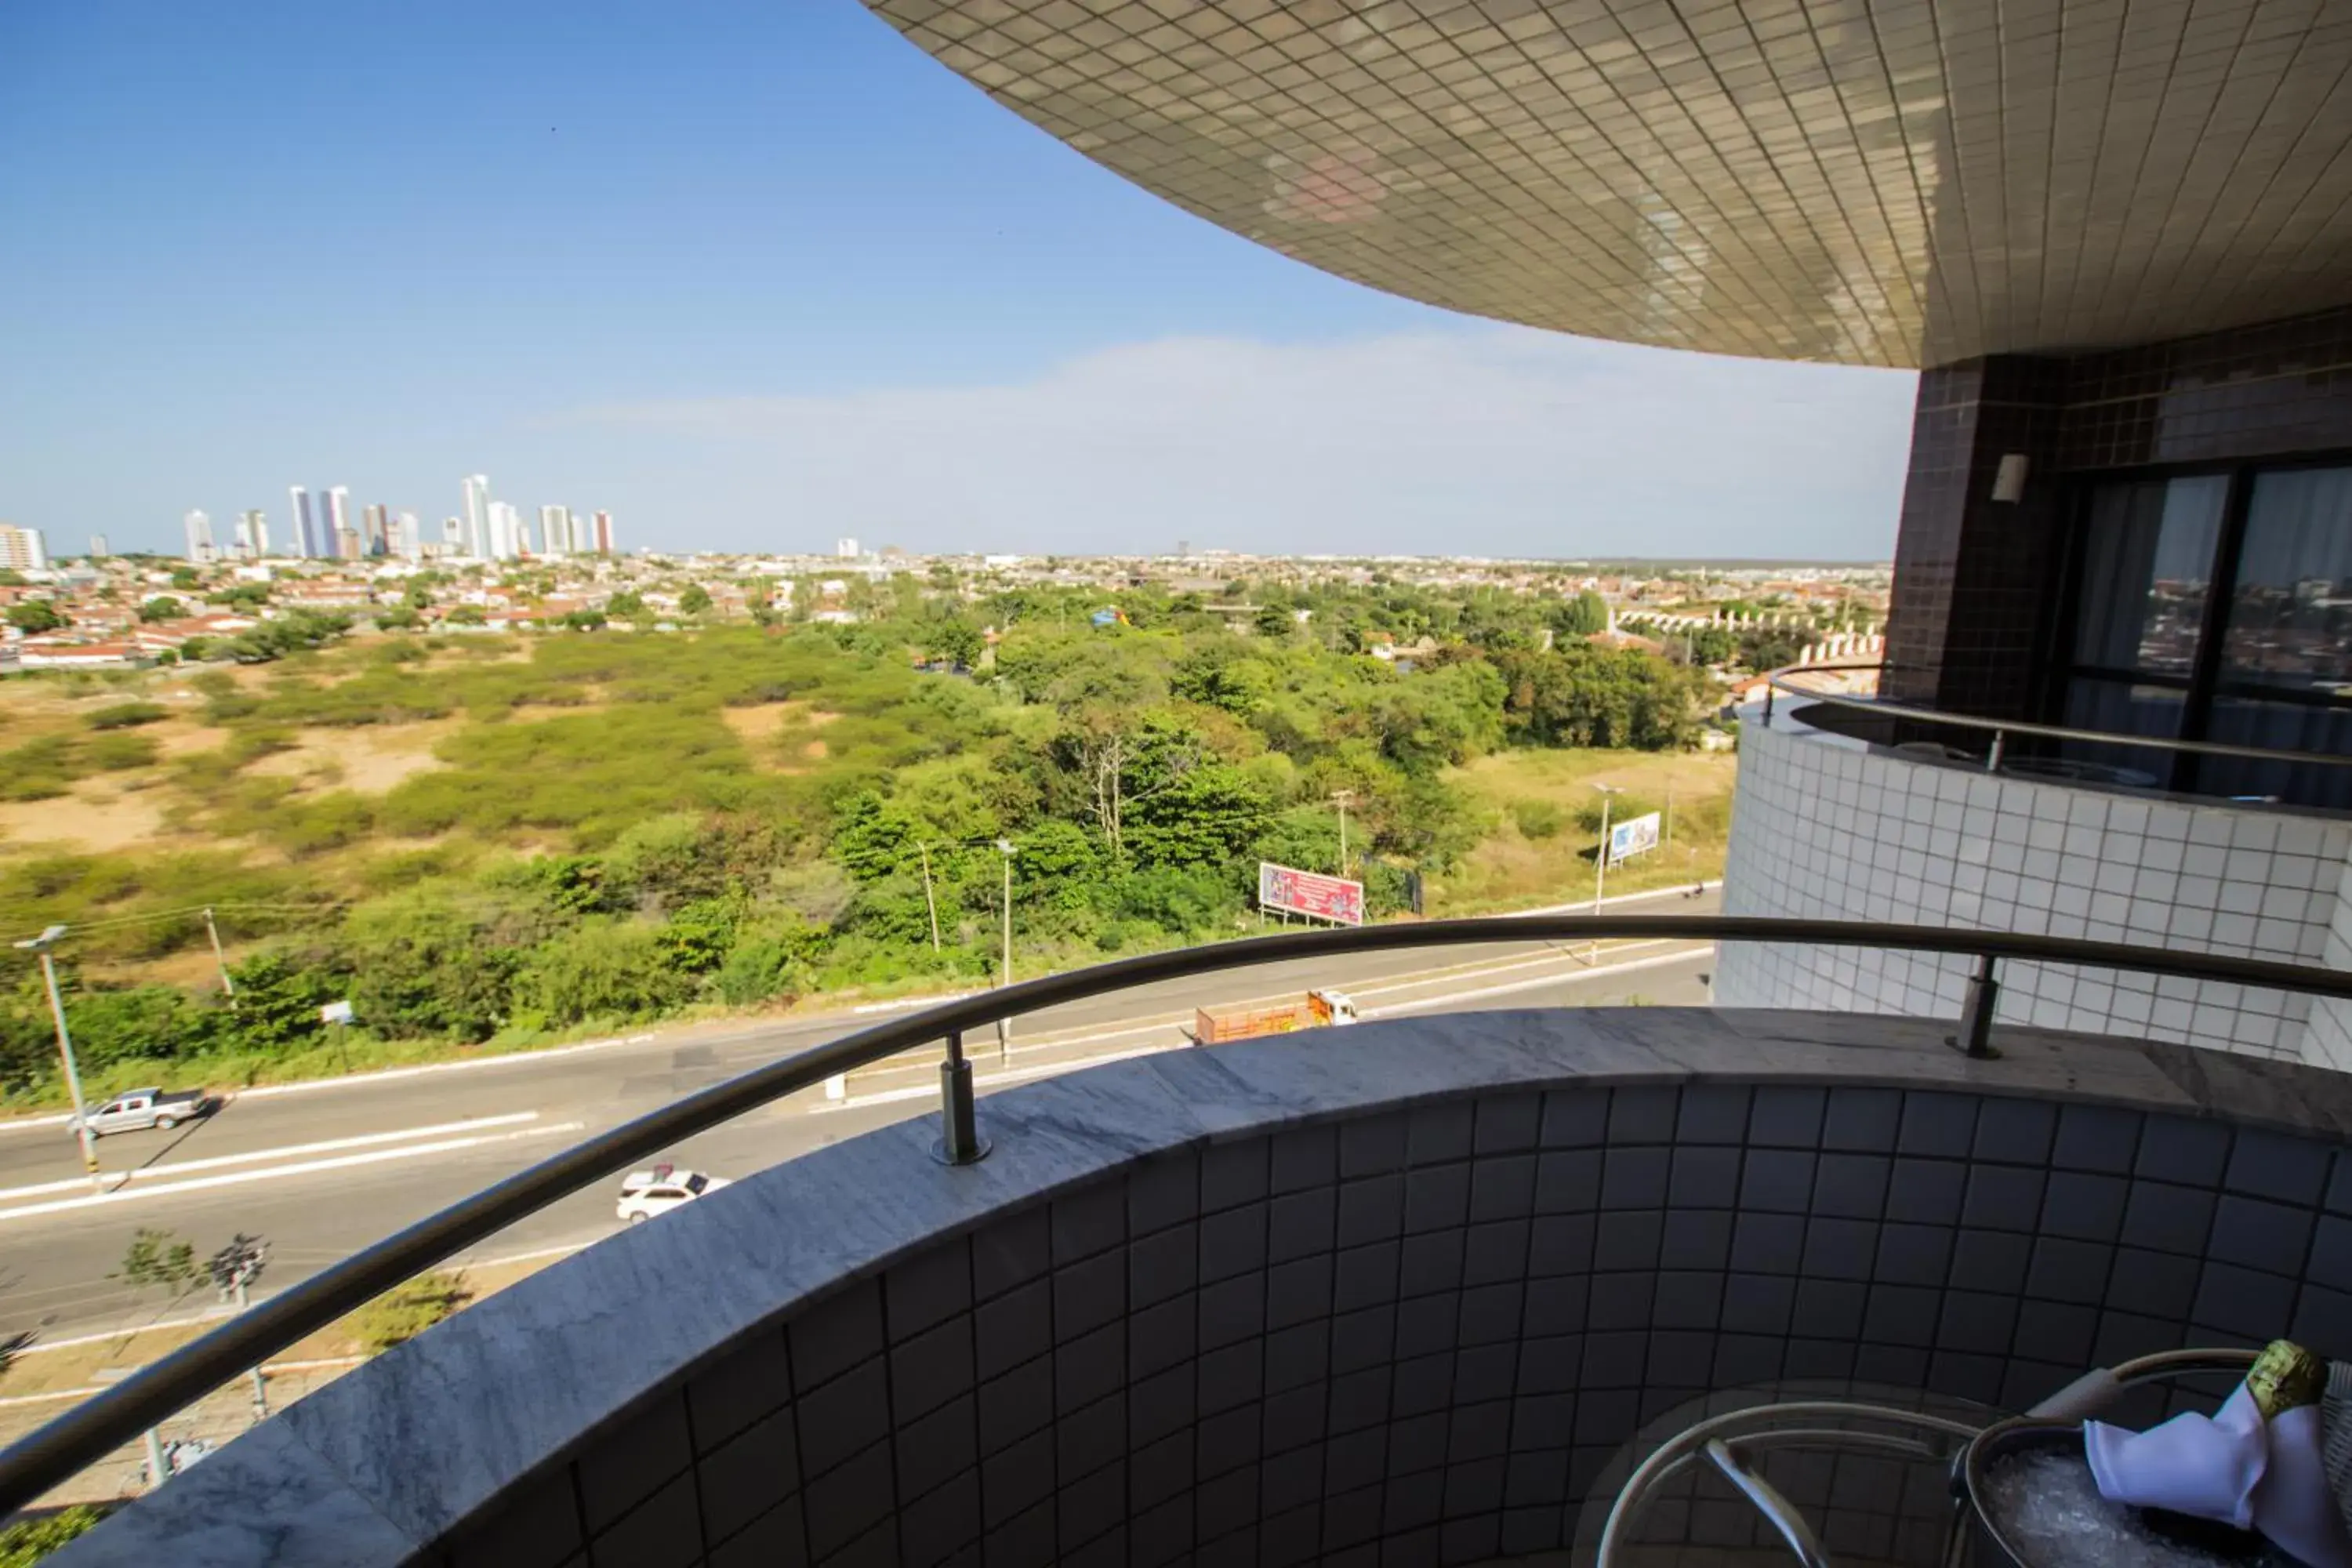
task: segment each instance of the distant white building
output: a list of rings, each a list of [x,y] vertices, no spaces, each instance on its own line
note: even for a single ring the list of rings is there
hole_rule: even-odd
[[[464,529],[463,542],[465,553],[485,559],[489,555],[489,481],[486,475],[467,476],[463,482],[463,510]]]
[[[184,515],[186,558],[194,563],[206,563],[215,560],[217,552],[209,515],[202,510],[192,510]]]
[[[331,552],[331,549],[322,549],[319,543],[310,492],[304,486],[289,486],[289,500],[291,509],[289,546],[296,559],[305,559]]]
[[[321,532],[323,536],[321,554],[338,559],[356,559],[361,552],[359,533],[351,522],[348,487],[334,486],[325,492]]]
[[[402,510],[397,517],[398,541],[397,552],[413,562],[423,559],[425,542],[418,515],[414,510]]]
[[[540,510],[541,553],[551,556],[572,553],[573,527],[570,508],[561,505],[542,505]]]
[[[103,533],[97,533],[90,536],[89,546],[89,556],[94,559],[107,558],[110,553],[107,536]]]
[[[859,542],[856,538],[845,537],[836,540],[834,552],[835,557],[841,559],[856,559],[861,553]]]
[[[514,559],[522,553],[526,543],[525,526],[518,509],[509,502],[492,500],[488,503],[488,531],[483,552],[487,558],[504,561]]]
[[[39,530],[0,524],[0,566],[17,571],[47,571],[49,562],[44,536]],[[103,545],[101,535],[93,544]]]

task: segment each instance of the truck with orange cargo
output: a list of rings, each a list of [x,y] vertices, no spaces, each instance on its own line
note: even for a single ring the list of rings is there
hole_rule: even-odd
[[[1356,1004],[1345,992],[1319,989],[1308,992],[1304,1002],[1267,1009],[1197,1009],[1192,1037],[1195,1045],[1215,1045],[1314,1027],[1349,1026],[1360,1021]]]

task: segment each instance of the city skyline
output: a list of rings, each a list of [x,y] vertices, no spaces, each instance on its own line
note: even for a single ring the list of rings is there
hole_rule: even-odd
[[[282,534],[273,534],[267,509],[245,508],[236,511],[231,546],[222,548],[206,509],[191,509],[182,514],[182,555],[184,559],[403,560],[413,563],[441,557],[490,561],[614,552],[616,537],[611,509],[583,510],[560,502],[538,505],[536,531],[520,505],[493,498],[488,476],[476,473],[460,480],[460,511],[446,518],[436,536],[430,535],[417,510],[389,501],[367,501],[355,526],[350,520],[352,487],[335,484],[318,492],[320,503],[314,510],[311,488],[299,483],[289,487],[288,527]]]
[[[1754,552],[1868,560],[1890,552],[1913,382],[1909,374],[1719,360],[1500,329],[1345,283],[1185,215],[1000,110],[854,5],[765,5],[720,0],[688,28],[657,27],[616,7],[521,1],[494,16],[430,0],[388,24],[290,8],[248,36],[97,0],[86,7],[0,10],[0,128],[41,154],[5,180],[14,223],[0,245],[0,515],[64,540],[105,531],[120,548],[165,549],[191,504],[233,518],[302,472],[418,510],[429,538],[448,512],[446,479],[487,465],[520,505],[592,498],[630,520],[631,543],[676,551],[813,547],[847,534],[922,549],[1038,552],[1194,540],[1213,545],[1571,555],[1643,546],[1696,557]],[[319,58],[365,59],[369,72],[445,82],[448,100],[425,127],[340,114],[312,68]],[[386,233],[429,232],[453,209],[477,214],[476,244],[387,247]],[[194,68],[219,89],[188,103],[130,89]],[[238,106],[282,101],[312,130],[295,145]],[[308,213],[315,245],[254,248],[288,209]],[[320,393],[321,361],[368,370]]]

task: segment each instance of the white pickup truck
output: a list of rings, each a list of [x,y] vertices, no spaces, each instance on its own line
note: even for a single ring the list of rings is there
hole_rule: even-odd
[[[216,1109],[216,1101],[204,1089],[166,1092],[157,1088],[144,1088],[118,1095],[88,1113],[88,1129],[93,1136],[150,1129],[168,1131],[183,1122],[195,1120]]]

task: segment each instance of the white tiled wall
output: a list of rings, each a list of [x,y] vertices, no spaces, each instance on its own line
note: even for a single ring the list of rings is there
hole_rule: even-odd
[[[2352,824],[2263,810],[2158,801],[1914,760],[1798,728],[1745,725],[1726,882],[1727,912],[2000,929],[2352,967],[2352,907],[2344,899]],[[2352,1007],[2267,989],[2011,963],[2001,967],[2001,1020],[2184,1042],[2352,1068]],[[1964,956],[1782,945],[1725,944],[1716,984],[1718,1003],[1957,1016],[1971,961]]]

